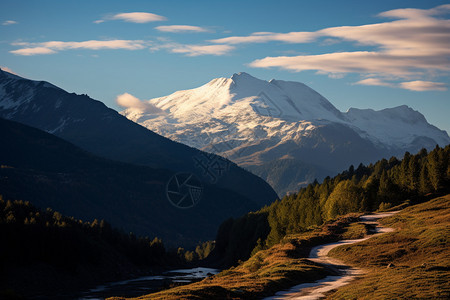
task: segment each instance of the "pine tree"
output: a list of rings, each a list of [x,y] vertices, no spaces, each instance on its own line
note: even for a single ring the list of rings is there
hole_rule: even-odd
[[[255,248],[253,249],[250,256],[252,256],[258,252],[259,251],[264,249],[264,245],[261,239],[262,238],[258,238]]]
[[[377,200],[374,207],[378,207],[382,202],[386,203],[390,203],[399,202],[399,197],[401,197],[398,192],[390,177],[386,171],[383,171],[383,172],[380,178],[378,191],[377,196]]]
[[[413,192],[417,192],[419,187],[419,183],[420,171],[421,171],[419,163],[419,159],[418,155],[416,155],[411,158],[409,162],[408,169],[408,186],[409,190]]]
[[[402,161],[400,165],[399,182],[400,186],[407,190],[408,190],[410,178],[409,169],[409,165],[411,158],[411,154],[408,152],[406,152]]]
[[[427,193],[431,192],[432,188],[431,183],[429,177],[427,164],[424,162],[422,165],[420,173],[419,184],[419,193],[423,195],[427,194]]]
[[[266,242],[266,246],[269,247],[279,242],[284,235],[284,231],[282,227],[277,213],[275,208],[270,211],[268,218],[269,225],[271,229],[271,230],[267,237]]]
[[[432,151],[430,153],[428,157],[429,177],[434,191],[438,191],[442,186],[445,175],[444,157],[443,152],[437,145],[436,148]]]

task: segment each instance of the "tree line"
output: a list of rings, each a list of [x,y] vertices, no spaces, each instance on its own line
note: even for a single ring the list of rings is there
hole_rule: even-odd
[[[49,208],[45,210],[40,210],[28,202],[19,200],[4,200],[0,194],[0,234],[2,245],[0,249],[0,270],[5,267],[27,266],[34,263],[44,263],[63,270],[74,272],[81,266],[90,265],[101,267],[114,268],[113,265],[121,261],[129,263],[141,268],[156,266],[163,267],[172,266],[177,267],[206,258],[214,247],[214,242],[200,243],[194,251],[186,251],[182,248],[167,250],[160,238],[138,237],[132,233],[127,233],[112,227],[107,221],[95,219],[91,222],[84,222],[73,217],[67,217]]]
[[[322,183],[316,181],[301,189],[297,193],[289,194],[256,212],[252,212],[236,219],[230,219],[224,222],[219,228],[216,240],[216,254],[224,258],[224,264],[233,264],[240,260],[244,260],[259,250],[268,248],[277,243],[287,234],[301,233],[336,217],[351,212],[368,212],[391,207],[401,204],[406,200],[418,201],[428,194],[439,194],[448,193],[450,189],[450,144],[444,148],[437,146],[430,153],[425,148],[415,155],[405,152],[402,161],[393,156],[388,160],[382,159],[375,163],[367,166],[360,164],[357,168],[353,166],[332,178],[328,177],[324,179]]]

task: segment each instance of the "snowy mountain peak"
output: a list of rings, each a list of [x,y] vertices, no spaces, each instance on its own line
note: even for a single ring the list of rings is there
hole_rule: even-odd
[[[265,81],[252,76],[249,74],[245,72],[241,72],[237,73],[234,73],[231,77],[230,79],[235,83],[252,84],[252,82],[257,83],[257,82],[261,82]]]
[[[3,86],[7,83],[9,83],[10,84],[20,80],[26,80],[26,81],[31,83],[35,86],[42,85],[43,87],[47,87],[56,89],[61,90],[60,88],[49,83],[45,81],[38,81],[26,79],[14,74],[4,70],[0,68],[0,77],[1,83]]]
[[[0,68],[0,78],[2,77],[6,79],[21,79],[20,77],[14,74]]]
[[[374,115],[378,115],[383,116],[387,118],[399,118],[403,120],[401,121],[414,123],[418,122],[427,123],[425,117],[419,112],[406,105],[402,105],[396,107],[383,109],[379,111],[376,111],[372,109],[364,109],[350,108],[347,113],[347,114],[351,119],[355,117],[361,117],[370,118],[374,116]]]
[[[239,73],[234,73],[231,78],[233,80],[241,78],[247,78],[260,80],[256,78],[245,72],[237,72]]]
[[[404,148],[415,143],[419,136],[430,138],[430,143],[449,144],[448,134],[427,123],[423,115],[405,105],[376,111],[369,109],[350,109],[345,113],[341,112],[323,96],[303,83],[273,79],[269,81],[258,79],[245,72],[234,73],[230,78],[216,78],[202,86],[189,90],[179,91],[167,96],[148,100],[147,105],[161,109],[157,115],[154,109],[144,110],[142,104],[139,109],[127,108],[122,114],[148,128],[172,139],[203,149],[209,145],[225,141],[232,141],[234,149],[255,145],[264,141],[266,146],[300,140],[309,135],[314,129],[325,125],[338,123],[352,129],[361,137],[383,148]]]
[[[428,125],[428,123],[423,115],[419,112],[413,109],[406,105],[402,105],[397,107],[383,109],[378,111],[371,109],[364,109],[350,108],[346,114],[350,121],[355,122],[360,122],[364,120],[370,121],[381,120],[384,122],[388,121],[391,126],[393,122],[396,123],[402,123],[411,124]]]
[[[149,103],[159,108],[176,119],[197,119],[208,118],[212,117],[221,119],[225,116],[246,116],[249,120],[264,117],[276,118],[287,121],[322,120],[334,121],[346,119],[328,100],[302,83],[273,80],[269,81],[258,79],[244,72],[234,74],[229,78],[217,78],[200,87],[191,90],[179,91],[167,96],[149,100]],[[135,110],[131,114],[131,109],[127,109],[123,114],[134,120],[144,120],[151,117],[145,115],[145,111],[137,115]]]
[[[449,138],[446,132],[428,123],[424,116],[419,112],[405,105],[396,107],[383,109],[378,111],[371,109],[362,109],[350,108],[346,114],[351,124],[359,129],[362,135],[377,144],[382,144],[390,146],[402,147],[406,147],[412,143],[419,137],[425,137],[430,138],[440,145],[447,145],[449,142]]]

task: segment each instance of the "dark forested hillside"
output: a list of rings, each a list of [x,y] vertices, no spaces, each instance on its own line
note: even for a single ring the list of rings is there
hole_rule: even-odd
[[[315,178],[324,178],[336,174],[340,171],[334,171],[331,169],[325,169],[317,165],[312,164],[299,161],[299,160],[287,158],[279,159],[268,162],[262,165],[246,166],[250,171],[264,179],[272,186],[275,187],[280,196],[292,191],[297,191],[302,187],[306,186],[308,183],[313,182]]]
[[[43,211],[36,208],[28,202],[22,201],[4,201],[0,195],[0,234],[2,246],[0,250],[0,299],[5,289],[11,289],[24,296],[35,295],[44,292],[47,296],[76,290],[86,285],[98,284],[102,281],[124,278],[137,274],[150,267],[166,267],[171,265],[178,266],[184,262],[183,258],[178,256],[174,253],[167,253],[160,239],[139,238],[132,234],[126,234],[112,227],[105,221],[84,222],[71,217],[65,217],[61,213],[48,209]]]
[[[235,220],[231,219],[224,222],[219,229],[216,240],[216,254],[224,258],[224,264],[233,264],[239,259],[244,260],[257,250],[267,248],[277,243],[287,234],[304,232],[310,228],[349,212],[365,212],[388,208],[401,204],[406,200],[415,203],[430,193],[434,195],[448,193],[450,189],[450,144],[444,148],[437,147],[429,153],[424,149],[414,156],[406,152],[402,160],[393,157],[389,160],[383,159],[367,166],[359,165],[356,169],[352,166],[347,170],[332,178],[328,177],[320,184],[316,181],[294,194],[288,195],[266,207],[256,212],[249,213]]]
[[[51,208],[64,214],[85,220],[104,219],[116,227],[144,236],[159,236],[167,246],[195,247],[199,241],[212,240],[221,222],[232,216],[238,216],[258,208],[257,204],[245,197],[229,190],[204,182],[202,198],[197,205],[189,209],[181,209],[174,206],[168,200],[165,188],[168,181],[175,173],[171,171],[116,162],[94,156],[55,136],[22,124],[6,120],[0,118],[0,139],[2,143],[0,151],[0,193],[7,199],[18,199],[30,202],[41,209]]]

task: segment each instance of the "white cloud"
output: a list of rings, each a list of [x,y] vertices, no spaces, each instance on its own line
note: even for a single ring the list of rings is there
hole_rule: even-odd
[[[353,52],[341,52],[316,55],[285,56],[271,57],[256,60],[250,63],[249,66],[263,68],[276,67],[297,72],[308,70],[318,70],[324,73],[352,73],[375,74],[388,76],[393,75],[400,77],[407,77],[415,75],[426,70],[433,70],[450,71],[450,66],[446,57],[428,57],[406,56],[393,55],[381,52],[357,51]]]
[[[0,66],[0,69],[9,73],[16,75],[19,75],[16,73],[8,67],[4,66]]]
[[[353,84],[361,85],[378,86],[384,86],[393,87],[394,85],[394,84],[387,82],[380,80],[382,79],[374,78],[368,78],[359,81]]]
[[[329,73],[327,74],[329,78],[336,79],[340,79],[344,77],[344,74],[340,73]]]
[[[412,81],[408,82],[404,82],[400,83],[400,88],[416,91],[433,91],[431,90],[440,91],[445,91],[447,90],[447,86],[443,83],[438,82],[422,81]]]
[[[323,46],[328,46],[340,43],[341,41],[341,40],[333,38],[327,38],[323,40],[323,41],[319,44]]]
[[[146,48],[147,42],[140,40],[109,40],[105,41],[93,40],[88,41],[76,42],[51,41],[40,43],[14,43],[11,45],[20,46],[24,46],[26,47],[21,49],[10,51],[10,52],[17,55],[25,55],[52,54],[58,51],[73,49],[86,49],[95,50],[110,49],[114,49],[137,50]]]
[[[173,47],[169,50],[173,53],[182,53],[188,56],[193,56],[210,55],[219,56],[227,54],[231,51],[235,49],[235,47],[228,45],[184,45],[178,44]]]
[[[328,53],[317,55],[277,56],[258,59],[249,64],[253,67],[266,68],[275,67],[296,72],[308,70],[315,70],[322,74],[328,74],[332,77],[337,77],[332,74],[358,73],[383,78],[392,77],[414,79],[424,77],[434,73],[448,73],[450,69],[450,20],[441,17],[450,13],[450,3],[430,9],[398,9],[384,12],[378,15],[385,18],[393,18],[397,20],[358,26],[345,26],[325,28],[314,32],[292,32],[288,33],[256,32],[248,36],[233,36],[214,40],[210,42],[234,45],[244,43],[261,43],[277,41],[288,43],[308,43],[318,41],[323,37],[322,46],[341,41],[353,42],[356,49],[371,46],[374,50],[366,51],[357,50],[353,51]],[[381,80],[377,82],[368,80],[364,83],[379,83],[386,82]],[[405,88],[397,84],[392,86]]]
[[[403,48],[419,50],[427,41],[441,46],[437,48],[444,48],[448,54],[448,47],[442,47],[448,45],[448,40],[443,39],[449,36],[450,20],[434,18],[431,16],[445,14],[450,12],[450,4],[439,6],[428,10],[416,9],[400,9],[384,12],[378,15],[384,17],[393,17],[399,19],[395,21],[358,26],[348,26],[332,27],[313,32],[295,32],[285,33],[263,32],[255,32],[248,36],[234,36],[211,40],[211,42],[223,44],[262,43],[274,41],[279,41],[289,43],[307,43],[312,42],[321,37],[330,37],[324,41],[325,44],[339,42],[338,38],[340,39],[354,41],[360,44],[371,45],[378,45],[384,48],[391,49]]]
[[[196,45],[175,43],[167,39],[162,39],[158,43],[141,40],[111,40],[105,41],[93,40],[77,42],[50,41],[39,43],[33,43],[19,42],[11,44],[14,46],[21,46],[21,49],[10,51],[10,53],[27,56],[43,54],[53,54],[59,51],[78,49],[100,50],[109,49],[138,50],[148,48],[152,51],[166,50],[172,53],[181,53],[187,56],[216,55],[215,56],[225,55],[236,48],[234,46],[226,45],[219,45],[215,44],[211,45]]]
[[[398,82],[392,82],[384,81],[380,79],[376,78],[366,78],[368,79],[361,80],[353,84],[363,85],[376,86],[383,86],[400,88],[415,91],[446,91],[447,87],[445,83],[426,81],[418,81],[420,80],[414,81],[402,82],[396,83]]]
[[[442,15],[448,13],[450,10],[450,4],[445,4],[427,10],[419,9],[408,8],[404,9],[396,9],[380,13],[379,15],[383,17],[387,17],[403,19],[412,19],[427,18],[434,15]]]
[[[166,50],[172,53],[178,53],[193,57],[194,56],[211,55],[218,56],[225,55],[235,49],[235,46],[225,45],[202,45],[182,44],[171,41],[167,39],[162,39],[161,43],[152,45],[149,49],[152,51]]]
[[[141,107],[145,104],[144,103],[134,96],[128,93],[123,93],[125,94],[118,95],[116,98],[116,103],[122,107],[128,108],[133,107]]]
[[[122,107],[127,108],[135,109],[148,114],[161,114],[165,113],[164,111],[159,108],[148,102],[139,100],[139,99],[132,95],[128,93],[124,93],[124,94],[119,95],[116,97],[116,101],[118,105]]]
[[[209,32],[209,30],[205,28],[197,26],[183,25],[170,25],[166,26],[158,26],[154,28],[156,29],[163,32],[180,33],[187,32],[185,33],[193,32],[191,33],[198,32]]]
[[[108,49],[116,49],[137,50],[145,48],[145,41],[141,40],[108,40],[104,41],[96,40],[87,40],[89,41],[75,42],[51,41],[40,44],[44,47],[50,48],[58,50],[75,49],[89,49],[93,50]]]
[[[253,43],[263,43],[273,41],[279,41],[289,43],[308,43],[314,41],[319,35],[315,32],[297,32],[283,33],[261,32],[256,32],[248,36],[235,36],[218,39],[212,40],[209,42],[224,44],[230,44]]]
[[[42,47],[34,47],[32,48],[24,48],[16,50],[11,51],[9,52],[17,55],[28,56],[36,55],[49,54],[57,53],[53,50],[48,48]]]
[[[327,28],[319,31],[320,34],[349,41],[356,42],[357,44],[378,46],[380,50],[393,55],[416,56],[450,55],[450,20],[435,18],[429,15],[431,10],[414,10],[414,13],[393,13],[391,11],[381,14],[383,16],[390,16],[401,15],[408,18],[398,20],[390,22],[381,23],[359,26],[346,26]]]
[[[147,23],[149,22],[164,21],[168,19],[166,17],[151,13],[143,12],[132,12],[130,13],[121,13],[105,17],[105,18],[98,20],[94,21],[94,23],[102,23],[108,20],[121,20],[126,22],[139,23]]]
[[[2,25],[6,26],[16,24],[19,22],[12,20],[7,20],[3,22]]]

